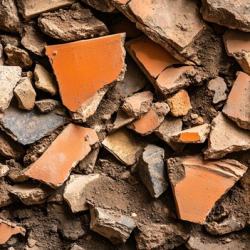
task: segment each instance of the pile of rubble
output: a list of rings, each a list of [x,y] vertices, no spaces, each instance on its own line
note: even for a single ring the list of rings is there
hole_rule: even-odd
[[[19,250],[67,249],[71,250],[114,249],[126,250],[175,249],[205,250],[247,249],[250,244],[250,172],[248,168],[250,163],[250,4],[248,0],[237,1],[215,0],[63,0],[2,0],[0,7],[0,249]]]

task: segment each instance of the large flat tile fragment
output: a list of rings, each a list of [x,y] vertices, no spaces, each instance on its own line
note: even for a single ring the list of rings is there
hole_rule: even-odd
[[[152,81],[152,79],[157,77],[164,69],[180,62],[173,57],[172,58],[171,54],[158,44],[149,39],[147,36],[144,35],[140,37],[132,40],[126,43],[126,48],[129,53],[138,64],[140,67],[151,81]]]
[[[250,130],[250,76],[242,72],[240,72],[232,88],[227,101],[223,109],[223,113],[236,123],[239,127]]]
[[[16,66],[0,66],[0,111],[4,111],[8,108],[10,103],[13,96],[13,91],[21,77],[21,74],[22,70],[20,67]]]
[[[25,236],[26,232],[26,230],[22,227],[20,227],[10,222],[0,219],[0,244],[3,244],[7,242],[11,236],[18,234]]]
[[[87,156],[91,150],[91,147],[95,145],[99,141],[96,133],[93,129],[86,128],[72,124],[69,124],[44,153],[29,169],[25,171],[25,174],[30,177],[38,180],[45,183],[53,188],[61,186],[65,182],[69,175],[72,168],[76,166],[78,162]]]
[[[2,128],[14,139],[24,145],[31,144],[52,132],[64,123],[65,118],[54,113],[45,114],[41,114],[37,111],[33,109],[32,111],[26,111],[18,109],[11,107],[9,107],[6,111],[1,123]]]
[[[81,106],[82,103],[94,95],[101,88],[117,80],[122,80],[124,76],[125,65],[124,60],[125,55],[124,42],[125,37],[124,34],[117,34],[93,39],[58,45],[46,46],[46,54],[50,59],[55,74],[57,78],[63,103],[70,111],[74,111]]]
[[[136,23],[137,28],[141,30],[154,41],[162,46],[178,59],[184,62],[190,55],[190,53],[186,53],[186,49],[194,44],[196,38],[204,28],[205,24],[202,19],[199,10],[198,1],[194,0],[182,0],[172,1],[160,0],[156,1],[148,0],[132,0],[130,1],[112,0],[115,6],[127,16],[132,21]]]
[[[217,201],[223,195],[241,178],[248,168],[235,160],[230,159],[226,159],[215,161],[205,161],[199,156],[189,156],[191,157],[179,158],[171,158],[167,160],[169,177],[174,195],[179,219],[185,220],[196,223],[204,224],[207,216]]]
[[[236,0],[202,0],[202,5],[201,12],[203,16],[203,18],[207,21],[216,23],[221,25],[226,26],[232,29],[238,29],[246,32],[250,32],[250,4],[249,0],[242,0],[238,1]]]
[[[217,159],[221,158],[227,154],[233,152],[235,152],[250,149],[250,132],[239,127],[232,121],[224,115],[220,113],[216,116],[212,122],[211,127],[211,131],[208,142],[208,147],[206,151],[204,151],[204,155],[206,159]]]
[[[141,148],[131,132],[130,132],[126,129],[123,128],[118,130],[107,136],[103,142],[102,143],[105,148],[109,151],[119,160],[123,163],[127,165],[132,165],[136,163],[139,151],[141,150]]]
[[[54,10],[74,3],[76,1],[74,0],[52,0],[54,1],[48,0],[39,1],[35,0],[20,0],[18,1],[17,1],[19,8],[19,9],[21,13],[25,19],[29,19],[38,15],[44,12],[46,12]]]
[[[224,33],[223,38],[226,50],[228,55],[234,57],[240,65],[243,71],[244,71],[250,75],[250,33],[248,33],[236,30],[229,30]]]

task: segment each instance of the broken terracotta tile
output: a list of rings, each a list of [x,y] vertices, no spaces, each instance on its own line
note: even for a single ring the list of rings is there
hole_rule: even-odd
[[[37,88],[49,93],[52,95],[56,95],[57,93],[57,84],[55,79],[53,75],[47,71],[44,67],[38,64],[36,64],[36,66],[34,70],[35,84],[35,85]]]
[[[135,118],[128,116],[124,111],[120,110],[117,113],[116,119],[111,129],[112,131],[115,130],[116,130],[124,126],[125,126],[133,121]]]
[[[211,22],[212,22],[234,29],[238,29],[243,31],[250,32],[250,21],[249,8],[249,4],[248,0],[239,1],[235,1],[229,0],[231,1],[223,0],[202,0],[201,14],[203,15],[204,20]]]
[[[204,153],[205,159],[217,159],[221,158],[227,154],[233,152],[235,152],[250,149],[250,136],[249,132],[243,129],[238,127],[235,123],[225,116],[223,114],[219,113],[212,122],[211,127],[211,131],[208,142],[208,148]]]
[[[228,55],[234,57],[240,65],[243,71],[250,75],[250,34],[248,33],[243,32],[239,31],[229,30],[223,35],[223,38],[226,50]]]
[[[67,42],[91,38],[99,36],[107,35],[109,32],[105,24],[93,16],[92,12],[88,9],[85,9],[78,3],[72,5],[72,7],[68,10],[61,9],[56,12],[43,14],[38,20],[38,24],[43,33],[51,37]],[[63,19],[61,18],[63,15]]]
[[[8,158],[12,158],[17,160],[24,156],[25,151],[22,145],[13,140],[12,138],[5,133],[1,131],[0,132],[0,154],[5,157]]]
[[[82,103],[80,107],[74,112],[70,112],[71,117],[75,122],[84,123],[85,123],[87,119],[93,115],[96,111],[98,107],[104,96],[110,88],[110,86],[108,85],[106,86],[105,86],[99,90],[91,97]]]
[[[219,77],[218,77],[214,79],[210,81],[209,81],[208,85],[208,89],[214,92],[213,101],[214,104],[216,104],[227,99],[227,86],[223,78]]]
[[[191,157],[179,158],[171,158],[167,160],[169,176],[175,198],[178,215],[180,219],[200,224],[204,224],[207,216],[217,201],[223,195],[241,178],[248,168],[235,160],[226,159],[215,161],[205,161],[199,156],[189,156]]]
[[[32,59],[26,50],[16,47],[12,45],[8,44],[4,49],[5,52],[7,56],[6,64],[13,66],[19,66],[22,68],[29,68],[31,67],[33,63]]]
[[[62,7],[64,7],[74,3],[76,1],[74,0],[52,0],[54,1],[48,0],[44,0],[41,2],[37,2],[37,0],[19,0],[18,3],[19,10],[25,19],[29,19],[38,15],[44,12],[46,12],[61,8]]]
[[[124,128],[122,128],[108,135],[102,143],[103,146],[110,152],[119,160],[123,163],[127,165],[132,165],[136,163],[138,156],[139,152],[141,149],[140,145],[138,143],[131,132]]]
[[[33,108],[35,104],[36,93],[32,85],[32,81],[31,81],[30,77],[22,77],[17,85],[14,90],[15,97],[17,98],[18,102],[18,107],[22,109],[29,110],[33,109]]]
[[[148,135],[155,131],[160,125],[163,121],[165,117],[170,110],[168,105],[166,103],[162,103],[158,102],[159,103],[154,103],[148,113],[146,114],[141,118],[127,125],[128,128],[131,129],[144,136],[147,135]]]
[[[11,236],[18,234],[25,236],[26,232],[26,230],[22,227],[17,226],[17,225],[7,221],[0,219],[0,244],[3,244],[7,242]]]
[[[80,161],[78,165],[74,170],[75,172],[87,174],[92,174],[94,170],[95,164],[97,160],[98,155],[100,150],[100,147],[96,147],[98,148],[93,149],[84,159]]]
[[[147,36],[144,35],[140,37],[132,40],[126,43],[126,48],[129,53],[139,66],[146,75],[151,82],[154,83],[154,79],[158,77],[160,73],[161,73],[168,67],[172,66],[172,65],[180,63],[180,62],[171,56],[172,55],[158,44],[149,39]]]
[[[166,180],[166,170],[164,164],[164,160],[165,154],[164,149],[152,144],[148,144],[144,149],[139,167],[139,174],[142,181],[145,186],[146,186],[150,193],[153,198],[157,198],[167,189],[168,185],[167,181]]]
[[[19,142],[24,145],[31,144],[52,132],[56,129],[64,124],[65,118],[54,113],[44,114],[40,114],[37,110],[26,111],[18,109],[11,107],[9,107],[6,111],[4,116],[1,122],[2,128],[15,140]]]
[[[149,0],[132,0],[130,1],[112,0],[115,6],[128,17],[131,21],[136,22],[137,28],[141,30],[154,41],[162,46],[172,54],[176,58],[181,61],[186,61],[185,57],[191,56],[192,50],[188,51],[187,48],[192,46],[195,39],[204,28],[205,24],[200,16],[198,2],[194,1],[181,0],[175,1],[175,6],[170,2],[166,2],[165,0],[161,0],[156,3]],[[186,15],[187,11],[189,14],[188,19]],[[165,13],[170,13],[166,17]]]
[[[210,125],[205,123],[205,124],[198,126],[193,127],[189,129],[184,130],[172,135],[172,137],[171,137],[175,142],[186,143],[204,143],[208,137],[208,136],[210,132]]]
[[[135,118],[139,118],[146,114],[149,110],[151,106],[153,99],[153,93],[149,91],[143,91],[145,92],[140,92],[131,96],[126,98],[122,106],[123,111],[128,115]]]
[[[170,98],[167,99],[167,102],[170,108],[171,112],[172,115],[176,117],[187,115],[188,111],[192,109],[188,93],[184,90],[180,90],[179,92],[174,95]]]
[[[90,229],[109,239],[113,244],[125,243],[136,226],[134,219],[130,217],[124,215],[118,211],[110,210],[97,207],[91,207],[90,211],[91,215],[91,218]]]
[[[91,174],[89,175],[71,175],[69,180],[66,184],[66,186],[64,190],[63,197],[70,207],[72,212],[75,213],[83,211],[89,210],[89,207],[87,203],[85,190],[88,184],[96,180],[101,176],[98,174]]]
[[[250,130],[250,111],[249,107],[250,91],[250,76],[242,72],[239,72],[236,81],[235,81],[230,93],[227,101],[222,111],[227,116],[236,123],[239,127]]]
[[[105,12],[113,12],[115,9],[115,7],[113,6],[109,0],[81,0],[83,2],[100,11]]]
[[[26,183],[19,184],[12,186],[11,185],[8,189],[9,192],[20,199],[22,203],[28,206],[32,205],[41,204],[45,202],[47,197],[52,193],[52,191],[49,187],[45,186],[41,186],[40,184],[36,184],[31,182],[24,182]]]
[[[18,15],[18,11],[14,0],[10,0],[6,1],[1,1],[0,4],[0,29],[5,31],[13,33],[17,33],[19,32],[21,27],[21,23],[20,19]]]
[[[109,84],[117,80],[122,80],[124,76],[124,62],[125,52],[123,47],[125,38],[124,34],[117,34],[99,38],[58,45],[46,46],[46,55],[49,57],[59,84],[60,92],[63,103],[70,111],[76,111],[81,105],[85,101],[91,97],[100,89],[104,86]]]
[[[176,92],[182,89],[191,85],[194,81],[193,76],[197,75],[197,71],[191,66],[182,66],[184,67],[175,68],[171,67],[166,69],[160,74],[156,80],[155,84],[158,89],[165,95]]]
[[[91,150],[91,146],[93,146],[99,141],[97,136],[94,130],[87,128],[81,127],[73,124],[69,124],[53,142],[47,150],[43,154],[29,169],[25,171],[25,174],[31,178],[41,181],[54,188],[61,186],[65,182],[68,177],[70,173],[71,169],[77,165],[79,161],[86,157]]]
[[[0,66],[0,83],[1,81],[0,88],[0,94],[1,92],[0,101],[0,111],[4,111],[8,108],[13,96],[13,91],[21,77],[21,74],[22,70],[20,67],[16,66]]]
[[[21,42],[24,47],[28,50],[39,56],[44,56],[45,47],[47,44],[43,35],[34,25],[27,25],[23,27],[22,36]]]
[[[175,143],[177,142],[172,141],[171,136],[176,133],[179,133],[182,129],[182,119],[180,118],[176,118],[169,116],[167,116],[163,122],[161,124],[155,131],[155,133],[159,138],[167,143],[173,150],[178,151],[182,149],[183,149],[184,145],[180,143]]]

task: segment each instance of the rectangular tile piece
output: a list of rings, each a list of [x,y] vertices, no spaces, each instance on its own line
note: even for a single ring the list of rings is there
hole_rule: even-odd
[[[71,169],[77,165],[79,161],[86,157],[91,150],[91,146],[92,146],[98,142],[98,138],[96,133],[93,129],[86,128],[72,124],[69,124],[44,153],[29,169],[25,171],[26,175],[32,178],[40,181],[54,188],[61,186],[65,182],[68,177],[70,173]]]

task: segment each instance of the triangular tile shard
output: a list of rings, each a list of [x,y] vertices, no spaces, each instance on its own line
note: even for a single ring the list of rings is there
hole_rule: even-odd
[[[179,158],[171,158],[167,160],[168,172],[172,188],[175,198],[178,216],[180,219],[200,224],[204,224],[207,216],[217,201],[223,195],[241,178],[248,168],[235,160],[230,159],[226,159],[214,161],[205,161],[199,156],[189,156],[191,157]]]
[[[85,40],[64,44],[48,46],[46,48],[46,55],[49,57],[57,79],[63,103],[69,110],[74,112],[80,107],[83,102],[87,100],[103,87],[115,81],[123,80],[126,67],[124,60],[125,60],[125,50],[124,48],[125,34],[122,33],[93,39]]]
[[[87,156],[91,150],[91,147],[98,143],[99,140],[95,131],[89,128],[86,128],[72,124],[69,124],[44,153],[29,169],[25,171],[25,175],[29,177],[40,181],[54,188],[61,186],[65,182],[69,175],[72,168],[76,166],[78,162]]]

